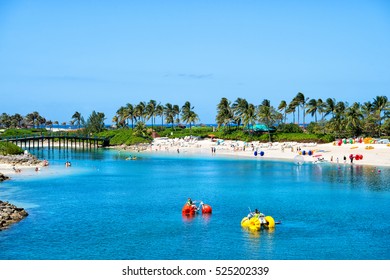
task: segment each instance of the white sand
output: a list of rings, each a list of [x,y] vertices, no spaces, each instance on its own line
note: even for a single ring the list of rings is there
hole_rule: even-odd
[[[363,155],[363,160],[353,160],[353,164],[361,165],[384,166],[390,166],[390,147],[385,144],[344,144],[338,146],[331,143],[325,144],[288,142],[282,143],[274,143],[270,144],[266,143],[252,142],[248,143],[241,141],[221,140],[211,141],[211,139],[199,140],[187,138],[186,140],[182,139],[178,139],[156,138],[148,149],[149,152],[176,153],[178,148],[180,153],[197,154],[212,154],[212,146],[216,149],[215,155],[221,155],[239,157],[248,157],[255,158],[254,153],[257,149],[258,154],[256,158],[288,160],[293,161],[295,156],[304,151],[307,153],[304,157],[305,162],[315,162],[319,158],[323,158],[326,162],[340,163],[344,163],[343,157],[346,156],[346,163],[350,164],[349,155]],[[310,149],[312,156],[306,155]],[[264,156],[260,156],[260,151],[264,151]],[[367,146],[371,146],[375,149],[366,149]]]

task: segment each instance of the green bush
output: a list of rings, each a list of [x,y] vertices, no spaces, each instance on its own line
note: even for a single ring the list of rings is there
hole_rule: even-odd
[[[23,153],[23,149],[22,149],[18,146],[10,142],[0,142],[0,154],[3,155],[12,155],[21,154]]]
[[[277,128],[277,132],[288,133],[302,133],[303,131],[299,125],[291,123],[289,124],[280,124]]]
[[[119,129],[117,130],[110,130],[104,131],[98,134],[97,136],[102,137],[109,137],[110,139],[110,145],[133,145],[143,143],[150,143],[152,139],[150,138],[152,137],[138,137],[133,135],[133,130],[131,129]]]

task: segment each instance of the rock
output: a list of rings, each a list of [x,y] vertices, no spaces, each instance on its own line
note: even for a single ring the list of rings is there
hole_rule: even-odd
[[[0,182],[7,180],[11,179],[9,177],[4,175],[1,173],[0,174]]]
[[[17,222],[18,222],[27,216],[28,216],[28,213],[22,208],[17,207],[14,205],[7,202],[0,201],[0,231],[7,228],[11,225]]]

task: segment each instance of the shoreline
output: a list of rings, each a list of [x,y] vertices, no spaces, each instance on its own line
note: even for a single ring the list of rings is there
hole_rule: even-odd
[[[118,150],[139,153],[145,152],[162,154],[183,153],[194,155],[222,155],[230,157],[245,158],[252,158],[274,160],[280,160],[294,162],[294,157],[301,155],[305,163],[320,163],[319,159],[323,159],[321,162],[345,164],[351,164],[350,155],[353,155],[353,165],[359,165],[385,167],[390,167],[390,146],[383,144],[365,144],[361,143],[336,145],[335,142],[326,144],[308,143],[284,142],[264,143],[217,139],[213,141],[209,139],[198,140],[195,138],[188,137],[183,139],[170,139],[163,137],[159,138],[155,138],[151,144],[139,146],[116,146],[111,148]],[[254,155],[257,151],[257,156]]]
[[[390,146],[383,144],[366,144],[360,143],[336,145],[335,142],[325,144],[309,143],[285,142],[261,143],[257,141],[251,142],[247,142],[235,140],[213,139],[208,138],[202,139],[193,138],[188,136],[184,138],[171,139],[164,137],[155,138],[151,144],[126,145],[111,146],[107,148],[121,151],[132,152],[136,154],[145,153],[151,154],[155,153],[162,154],[179,154],[216,156],[221,155],[233,158],[252,158],[268,160],[278,160],[294,162],[294,157],[301,154],[305,164],[310,163],[317,163],[319,158],[324,160],[322,162],[340,164],[344,163],[344,155],[346,158],[346,164],[350,164],[350,154],[354,155],[353,164],[362,165],[384,167],[390,167]],[[8,177],[12,177],[16,173],[14,168],[21,170],[21,177],[25,173],[31,173],[37,168],[45,167],[45,160],[41,160],[30,154],[13,156],[0,156],[0,173]],[[355,155],[362,155],[362,159],[356,160]],[[253,155],[257,150],[257,156]],[[366,147],[371,147],[371,149],[366,149]],[[12,161],[17,158],[17,162]],[[12,158],[6,160],[7,157]],[[311,155],[308,155],[310,150]]]

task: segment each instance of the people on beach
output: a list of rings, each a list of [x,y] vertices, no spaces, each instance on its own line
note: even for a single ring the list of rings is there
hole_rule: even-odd
[[[345,154],[343,158],[344,164],[346,164],[346,158]]]
[[[15,168],[15,166],[13,166],[13,171],[14,169],[15,173],[21,173],[22,170],[20,169]]]

